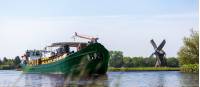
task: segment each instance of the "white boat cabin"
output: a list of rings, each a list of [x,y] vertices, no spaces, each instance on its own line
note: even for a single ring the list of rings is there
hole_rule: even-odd
[[[61,42],[59,43],[54,43],[49,46],[45,47],[43,50],[27,50],[26,53],[26,59],[28,63],[29,61],[29,65],[31,62],[31,65],[46,64],[46,61],[52,60],[52,61],[56,59],[61,57],[64,58],[63,56],[66,56],[76,52],[79,51],[79,50],[84,48],[87,47],[88,43],[78,42]]]

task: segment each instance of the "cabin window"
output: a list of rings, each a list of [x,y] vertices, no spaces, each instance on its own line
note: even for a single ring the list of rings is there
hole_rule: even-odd
[[[72,53],[77,52],[77,47],[70,47],[70,53]]]
[[[70,46],[67,45],[63,46],[63,48],[64,52],[68,53],[70,50],[69,51],[69,47]]]
[[[36,53],[36,56],[40,56],[40,52],[38,51],[34,52]]]
[[[27,58],[28,57],[30,57],[30,52],[28,50],[26,53]]]

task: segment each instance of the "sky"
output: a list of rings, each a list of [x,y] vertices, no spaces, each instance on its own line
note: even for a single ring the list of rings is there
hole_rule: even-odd
[[[176,57],[178,51],[183,44],[182,41],[185,36],[190,36],[190,29],[199,30],[199,21],[199,13],[198,0],[0,0],[0,58],[7,57],[11,58],[16,56],[20,56],[28,49],[42,49],[46,46],[54,42],[73,41],[72,37],[75,31],[83,35],[87,35],[96,37],[100,37],[99,42],[103,44],[108,50],[112,50],[123,51],[124,56],[142,56],[147,57],[151,55],[154,50],[150,42],[151,39],[154,39],[157,45],[161,43],[164,38],[166,40],[166,44],[163,49],[166,53],[168,57]],[[76,41],[86,41],[88,40],[76,39]]]

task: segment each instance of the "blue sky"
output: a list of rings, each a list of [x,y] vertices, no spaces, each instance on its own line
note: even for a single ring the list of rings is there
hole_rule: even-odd
[[[191,28],[198,30],[198,15],[199,11],[198,4],[198,0],[0,0],[0,40],[2,41],[0,44],[0,58],[5,56],[12,57],[18,55],[22,55],[26,49],[41,49],[45,46],[53,42],[62,41],[72,41],[71,37],[75,31],[87,35],[97,36],[100,38],[100,42],[106,46],[110,50],[119,50],[123,51],[125,56],[149,56],[153,50],[151,45],[149,42],[153,37],[158,44],[165,38],[167,42],[164,48],[168,56],[175,56],[182,44],[182,40],[184,36],[189,36]]]
[[[0,3],[1,16],[18,16],[25,17],[23,16],[34,17],[38,17],[45,16],[43,17],[50,16],[98,16],[119,15],[151,15],[170,14],[168,13],[175,14],[185,14],[192,13],[192,14],[198,11],[198,0],[152,0],[154,1],[148,0],[55,0],[6,0],[1,0]]]

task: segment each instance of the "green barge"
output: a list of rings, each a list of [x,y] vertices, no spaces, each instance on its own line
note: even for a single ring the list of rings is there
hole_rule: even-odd
[[[21,65],[24,73],[57,73],[55,74],[59,73],[67,75],[76,75],[80,76],[84,75],[101,74],[106,74],[108,68],[109,54],[108,50],[101,44],[96,41],[96,39],[94,42],[92,38],[92,41],[88,43],[78,42],[64,42],[54,43],[51,45],[45,48],[45,50],[27,50],[25,54],[22,57],[24,61],[23,62]],[[52,49],[55,49],[56,49],[56,51],[54,50],[53,52]],[[46,50],[50,48],[51,50]],[[72,50],[72,49],[76,49],[77,50]]]

